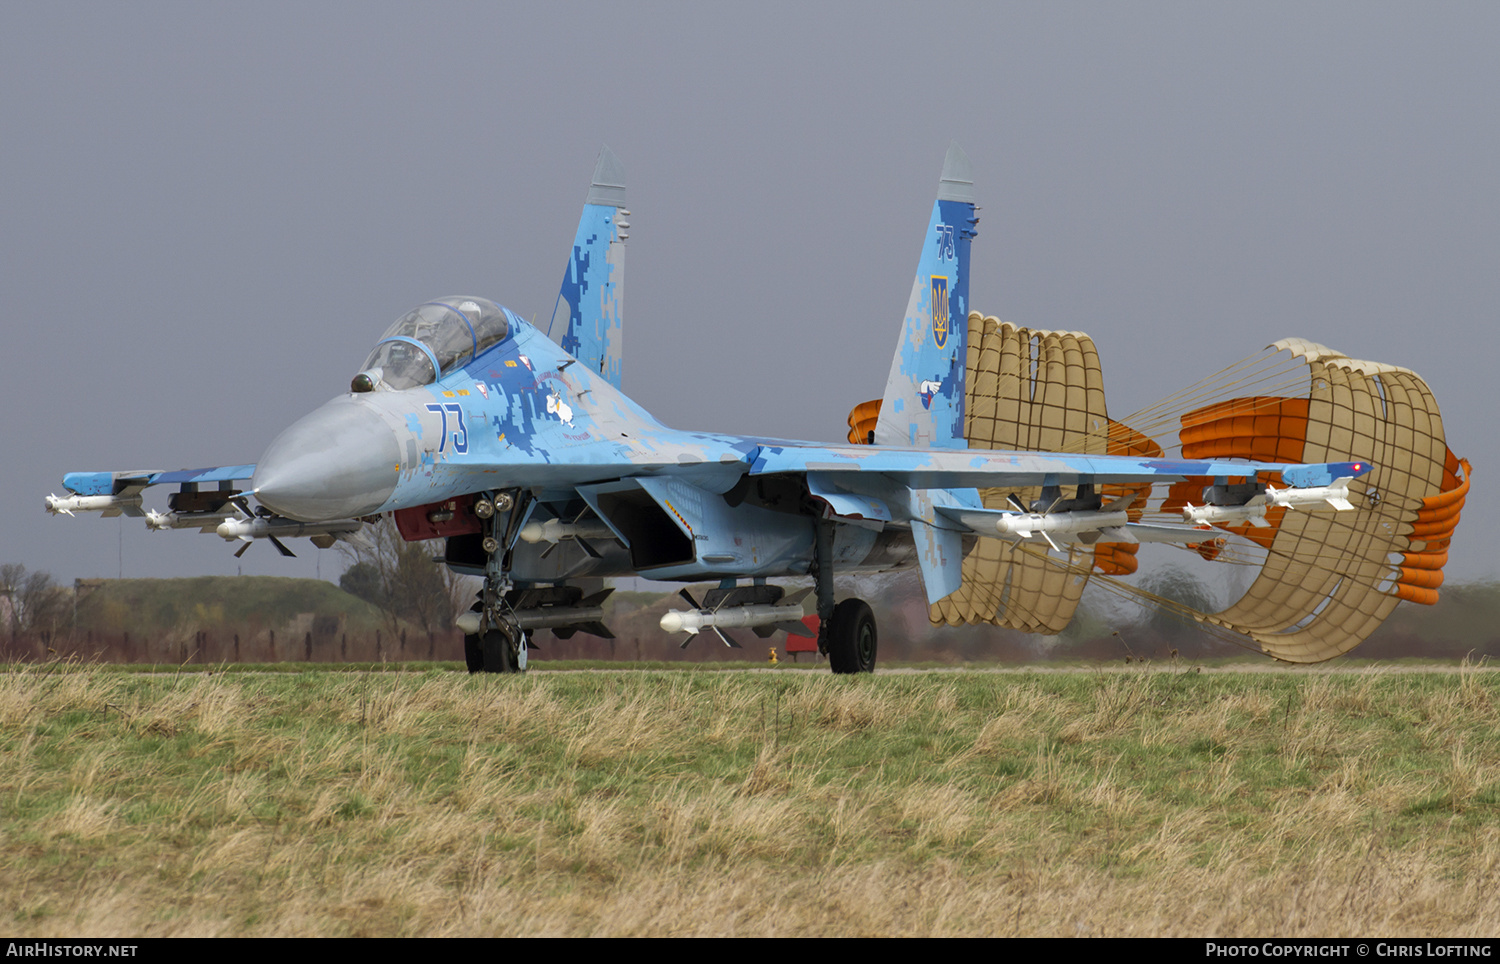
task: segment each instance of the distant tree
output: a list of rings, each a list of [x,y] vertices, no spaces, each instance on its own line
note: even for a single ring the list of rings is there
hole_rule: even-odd
[[[379,568],[369,562],[357,561],[348,568],[340,579],[339,585],[343,590],[356,597],[380,607],[384,603],[386,592]]]
[[[397,556],[393,579],[390,584],[392,602],[398,614],[428,631],[452,626],[458,613],[457,602],[452,586],[453,575],[447,567],[434,561],[435,551],[441,551],[445,543],[438,541],[429,543],[406,543]]]
[[[452,626],[457,616],[468,607],[473,596],[472,581],[455,573],[433,559],[443,551],[444,541],[407,542],[400,535],[393,521],[385,516],[380,522],[367,526],[363,542],[340,542],[340,551],[353,561],[339,582],[342,589],[381,608],[394,634],[403,620],[420,627],[424,632],[432,632]]]
[[[7,630],[12,634],[55,631],[68,615],[70,595],[66,589],[55,585],[49,573],[38,571],[28,573],[22,564],[2,564],[0,568],[0,594],[9,602],[4,611]]]

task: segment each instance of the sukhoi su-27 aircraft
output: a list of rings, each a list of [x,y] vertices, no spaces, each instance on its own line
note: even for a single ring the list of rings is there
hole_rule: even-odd
[[[1101,487],[1211,477],[1224,514],[1265,499],[1266,488],[1224,483],[1276,471],[1287,487],[1273,491],[1283,503],[1344,510],[1348,482],[1370,468],[1359,462],[1305,464],[970,450],[964,436],[969,254],[978,221],[968,160],[955,144],[948,152],[870,445],[826,444],[676,430],[662,424],[622,392],[622,291],[628,222],[621,164],[606,147],[598,161],[552,320],[561,345],[503,305],[470,295],[436,297],[405,314],[381,336],[346,391],[282,431],[254,465],[146,472],[72,472],[63,478],[68,495],[47,497],[49,511],[143,515],[153,528],[197,528],[233,540],[269,539],[285,554],[284,538],[308,536],[324,547],[390,512],[406,539],[444,538],[446,565],[485,580],[478,603],[460,619],[471,671],[510,672],[524,668],[529,636],[536,628],[607,635],[601,604],[608,590],[585,595],[584,581],[634,575],[681,583],[715,581],[718,587],[661,620],[668,633],[714,633],[732,646],[731,629],[805,634],[803,600],[811,592],[821,621],[817,643],[836,673],[872,672],[877,652],[877,623],[864,600],[838,597],[837,575],[917,567],[930,603],[959,589],[963,556],[975,539],[998,539],[1055,552],[1070,543],[1203,542],[1204,526],[1130,522],[1130,497],[1105,500]],[[976,489],[1039,487],[1043,495],[1030,503],[986,509]],[[143,510],[142,490],[175,484],[167,512]],[[768,579],[812,580],[812,587],[789,592]]]

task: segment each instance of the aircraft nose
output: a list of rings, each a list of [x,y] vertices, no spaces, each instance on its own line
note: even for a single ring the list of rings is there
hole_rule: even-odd
[[[365,404],[348,396],[335,399],[294,423],[275,438],[258,463],[251,482],[257,500],[280,515],[301,521],[324,521],[372,514],[389,499],[397,483],[400,454],[395,433],[378,413]]]

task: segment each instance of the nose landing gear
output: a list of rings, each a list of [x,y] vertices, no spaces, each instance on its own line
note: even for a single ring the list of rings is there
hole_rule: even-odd
[[[478,501],[485,507],[483,513],[476,511],[484,522],[484,547],[488,553],[484,588],[472,611],[480,614],[478,632],[464,636],[466,666],[470,673],[507,673],[524,672],[527,662],[528,633],[521,629],[512,616],[506,598],[512,587],[510,575],[511,551],[519,531],[529,513],[531,500],[526,494],[516,491],[498,493]]]

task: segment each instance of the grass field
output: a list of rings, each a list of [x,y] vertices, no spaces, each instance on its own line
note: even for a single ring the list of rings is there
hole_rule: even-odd
[[[30,936],[129,935],[1496,935],[1500,926],[1500,677],[1490,671],[1210,673],[1166,665],[1111,673],[899,674],[854,678],[799,672],[610,671],[473,678],[459,672],[134,674],[53,664],[0,672],[0,929]]]

